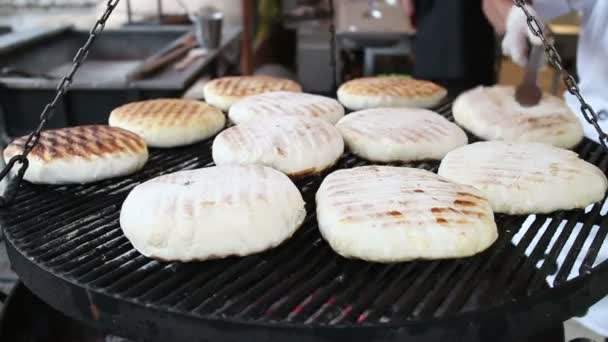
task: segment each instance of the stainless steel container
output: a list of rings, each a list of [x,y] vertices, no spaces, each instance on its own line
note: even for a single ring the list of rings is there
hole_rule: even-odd
[[[209,49],[216,49],[219,47],[221,40],[222,24],[224,16],[222,12],[213,7],[205,7],[190,15],[190,17],[194,25],[196,38],[201,47]]]

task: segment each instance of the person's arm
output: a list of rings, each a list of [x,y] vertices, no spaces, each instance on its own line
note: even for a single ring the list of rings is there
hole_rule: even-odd
[[[522,66],[527,64],[528,54],[528,41],[534,44],[541,44],[541,41],[529,30],[525,14],[521,9],[513,5],[512,0],[483,0],[483,8],[485,15],[498,33],[504,33],[504,38],[502,44],[503,53],[511,58],[515,63]],[[542,20],[531,5],[526,5],[530,13],[536,17],[542,25]],[[534,3],[541,2],[544,0],[535,0]],[[557,0],[561,2],[567,0]]]
[[[415,10],[414,1],[412,0],[402,0],[402,6],[406,17],[411,18],[414,16]]]
[[[512,0],[483,0],[482,6],[485,15],[490,23],[498,34],[504,34],[506,30],[507,17],[511,8],[513,4]]]

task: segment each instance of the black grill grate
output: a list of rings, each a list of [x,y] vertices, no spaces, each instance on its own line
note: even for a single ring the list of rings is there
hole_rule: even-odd
[[[457,316],[466,312],[473,313],[551,294],[545,278],[555,273],[555,288],[569,283],[568,276],[573,269],[588,278],[597,273],[598,266],[592,267],[608,231],[607,218],[597,203],[589,211],[579,210],[532,216],[530,228],[523,234],[519,230],[527,217],[497,215],[500,237],[490,249],[480,255],[466,259],[435,261],[420,261],[390,265],[374,264],[340,258],[319,236],[314,213],[314,194],[323,177],[312,177],[297,182],[307,203],[308,217],[294,237],[277,248],[254,256],[187,264],[158,262],[144,257],[135,251],[121,232],[118,221],[120,207],[129,190],[139,183],[161,174],[212,165],[209,140],[194,146],[170,150],[153,150],[146,168],[132,177],[110,180],[90,185],[49,187],[24,184],[13,207],[0,213],[1,222],[11,247],[30,264],[54,275],[60,280],[91,293],[134,304],[146,312],[162,312],[170,316],[226,320],[270,327],[283,324],[292,327],[338,327],[393,325]],[[598,145],[586,140],[577,149],[581,156],[607,171],[608,157]],[[351,155],[344,155],[337,168],[350,167],[367,164]],[[106,312],[83,308],[79,318],[99,320]],[[410,165],[436,171],[438,163],[415,163]],[[450,104],[446,103],[438,110],[451,119]],[[608,292],[607,287],[590,293],[595,300]],[[22,276],[29,271],[14,260],[16,269]],[[167,330],[177,329],[177,325],[168,324],[154,329]],[[582,264],[576,266],[575,261],[580,252],[585,256]],[[556,264],[560,255],[564,260],[561,268]],[[517,233],[521,235],[515,244],[510,242]],[[44,282],[30,287],[45,287]],[[560,224],[564,228],[557,234]]]

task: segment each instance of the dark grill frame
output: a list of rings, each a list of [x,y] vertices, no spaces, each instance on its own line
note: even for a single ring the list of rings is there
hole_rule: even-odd
[[[23,184],[12,208],[0,211],[0,222],[5,232],[9,256],[15,269],[27,286],[50,305],[75,318],[117,334],[149,341],[212,341],[289,339],[294,341],[333,340],[365,341],[376,340],[441,340],[454,339],[480,340],[491,337],[496,341],[520,339],[576,315],[582,315],[588,307],[608,293],[608,261],[591,267],[608,232],[607,216],[601,214],[602,203],[595,205],[591,211],[577,210],[539,215],[517,245],[509,243],[527,217],[496,215],[501,237],[489,250],[473,258],[383,265],[344,259],[335,254],[319,236],[314,215],[314,194],[323,177],[311,177],[297,181],[306,202],[309,214],[303,226],[290,240],[273,250],[247,257],[186,264],[153,261],[138,254],[123,235],[118,224],[119,209],[129,190],[143,181],[164,173],[212,165],[209,140],[196,145],[172,150],[151,150],[150,159],[144,170],[132,176],[85,185],[67,186],[41,186]],[[585,140],[575,150],[606,173],[608,156],[598,144]],[[559,270],[555,262],[578,221],[585,222]],[[591,241],[578,278],[566,280],[577,256],[587,240]],[[346,153],[336,168],[368,164]],[[437,161],[406,164],[437,171]],[[544,280],[546,276],[557,270],[554,288],[550,288]],[[437,109],[452,120],[449,102]],[[529,258],[523,253],[542,231]],[[560,236],[554,238],[554,231],[563,220],[567,221]],[[543,232],[540,227],[550,218],[551,222]],[[546,259],[539,270],[535,266],[540,259]],[[552,249],[545,255],[545,249],[553,239]]]

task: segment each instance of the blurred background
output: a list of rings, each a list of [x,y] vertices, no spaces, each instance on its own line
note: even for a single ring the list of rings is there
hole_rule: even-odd
[[[242,27],[252,45],[252,51],[245,56],[247,63],[240,65],[242,73],[251,73],[263,66],[273,64],[284,67],[296,77],[309,92],[330,92],[331,83],[327,77],[319,77],[329,73],[329,23],[333,20],[337,30],[339,47],[340,77],[344,79],[379,73],[411,73],[416,53],[412,47],[416,31],[401,9],[401,0],[350,0],[336,1],[336,15],[330,19],[328,0],[230,0],[220,1],[198,0],[169,1],[145,0],[122,0],[109,22],[108,27],[118,29],[125,26],[161,25],[167,27],[189,26],[190,22],[183,6],[193,11],[210,4],[224,13],[224,25]],[[0,33],[34,31],[46,28],[70,25],[86,30],[90,27],[106,3],[101,0],[0,0]],[[556,35],[558,48],[565,55],[568,66],[574,65],[578,18],[576,14],[571,14],[551,24]],[[515,83],[519,78],[519,70],[508,62],[502,63],[502,58],[497,54],[497,79],[499,83]],[[543,76],[543,87],[548,91],[561,94],[559,83],[551,70],[547,69]],[[426,44],[437,44],[436,40]]]

